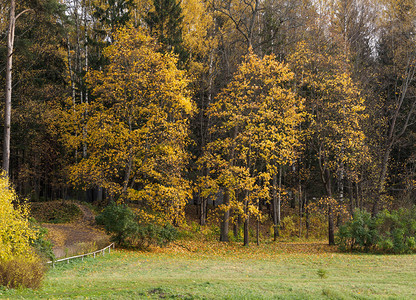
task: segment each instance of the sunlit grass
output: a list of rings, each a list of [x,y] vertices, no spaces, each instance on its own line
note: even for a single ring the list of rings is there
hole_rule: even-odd
[[[180,241],[166,249],[155,249],[151,252],[139,252],[119,250],[99,258],[58,265],[55,269],[51,269],[43,286],[39,291],[24,290],[12,291],[1,291],[0,298],[44,298],[61,299],[65,298],[122,299],[170,298],[175,299],[388,299],[415,299],[416,265],[414,255],[392,256],[347,254],[337,253],[335,249],[322,244],[278,244],[268,243],[257,246],[243,247],[237,244],[226,245],[214,242],[202,243]]]

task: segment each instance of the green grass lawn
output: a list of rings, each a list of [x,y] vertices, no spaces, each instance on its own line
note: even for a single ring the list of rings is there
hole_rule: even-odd
[[[221,247],[217,242],[199,247],[191,243],[177,242],[180,244],[164,250],[160,249],[152,252],[138,252],[118,250],[101,257],[75,261],[69,264],[63,263],[48,271],[43,287],[39,291],[25,290],[0,290],[0,298],[17,299],[21,298],[76,299],[219,299],[416,299],[416,255],[374,255],[342,254],[322,245],[285,245],[275,245],[271,243],[247,248],[234,244]]]

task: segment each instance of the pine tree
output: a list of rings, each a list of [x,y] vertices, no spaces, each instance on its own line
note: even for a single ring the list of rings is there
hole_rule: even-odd
[[[162,51],[172,51],[179,55],[180,62],[185,63],[188,57],[188,54],[183,46],[182,29],[183,18],[181,4],[175,0],[153,0],[154,10],[151,10],[146,17],[145,20],[150,28],[151,34],[155,36],[162,45]]]

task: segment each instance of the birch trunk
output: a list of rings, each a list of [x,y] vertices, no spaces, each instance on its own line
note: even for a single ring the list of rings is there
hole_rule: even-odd
[[[7,49],[6,72],[5,102],[4,123],[3,153],[3,158],[2,167],[7,176],[9,174],[10,156],[11,117],[11,108],[12,86],[12,60],[14,44],[15,24],[15,0],[11,0],[10,13],[9,25],[7,39]]]

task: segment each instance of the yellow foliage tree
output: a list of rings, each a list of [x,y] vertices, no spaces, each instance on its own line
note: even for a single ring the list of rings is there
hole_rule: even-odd
[[[212,128],[213,141],[207,145],[205,155],[201,161],[211,172],[211,177],[216,180],[216,185],[224,190],[224,199],[223,209],[226,213],[223,218],[221,240],[227,241],[229,210],[231,209],[245,219],[244,244],[248,245],[248,222],[250,214],[260,218],[258,207],[259,199],[269,199],[272,174],[276,174],[276,165],[288,163],[296,157],[297,148],[300,144],[300,134],[299,125],[303,118],[303,101],[290,88],[290,83],[293,79],[293,74],[289,69],[287,65],[277,62],[273,56],[266,56],[261,59],[250,51],[229,84],[218,96],[215,102],[209,107],[208,112],[214,124]]]
[[[114,44],[105,49],[104,54],[110,62],[102,71],[91,71],[86,78],[91,88],[94,99],[88,107],[88,118],[86,122],[87,134],[80,132],[72,139],[71,144],[80,147],[84,142],[87,146],[88,154],[71,168],[72,181],[87,188],[97,186],[104,187],[113,199],[121,201],[138,201],[144,209],[153,211],[167,221],[179,223],[183,220],[183,208],[189,196],[189,184],[182,176],[188,157],[186,149],[188,142],[188,118],[194,111],[194,105],[190,98],[187,88],[188,82],[183,71],[177,69],[177,58],[172,54],[158,52],[158,44],[142,29],[129,27],[120,29],[114,36]]]
[[[352,80],[347,63],[344,56],[330,53],[328,49],[319,49],[322,51],[312,51],[305,42],[301,42],[298,46],[294,54],[289,58],[298,80],[299,93],[305,98],[306,107],[311,117],[308,130],[309,134],[308,144],[316,155],[322,181],[328,197],[342,201],[343,195],[342,183],[347,176],[351,181],[358,181],[360,169],[364,164],[370,160],[369,154],[366,144],[366,138],[362,128],[363,122],[366,118],[364,100],[361,96],[359,90]],[[334,233],[333,210],[330,204],[328,209],[329,243],[334,244]],[[339,194],[335,196],[333,179],[339,180]]]
[[[215,39],[210,36],[210,31],[214,26],[214,21],[212,13],[208,10],[206,2],[201,0],[185,0],[180,2],[183,12],[183,26],[182,33],[184,46],[189,54],[188,68],[191,75],[196,78],[200,77],[202,72],[206,72],[207,64],[209,65],[209,63],[203,63],[211,53],[216,44]]]

